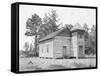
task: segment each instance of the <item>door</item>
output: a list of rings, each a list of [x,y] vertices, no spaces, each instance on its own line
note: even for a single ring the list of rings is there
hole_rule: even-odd
[[[81,57],[83,56],[83,46],[81,45],[80,44],[79,49],[78,56]]]
[[[63,46],[63,58],[66,58],[67,56],[67,46]]]

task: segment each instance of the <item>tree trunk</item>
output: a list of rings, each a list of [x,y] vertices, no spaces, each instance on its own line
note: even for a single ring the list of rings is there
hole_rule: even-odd
[[[37,56],[38,55],[37,48],[37,35],[35,35],[35,55]]]

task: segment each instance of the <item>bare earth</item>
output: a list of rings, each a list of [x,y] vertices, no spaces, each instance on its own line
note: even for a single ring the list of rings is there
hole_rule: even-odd
[[[32,58],[19,58],[19,70],[22,71],[27,71],[42,70],[46,70],[61,69],[67,69],[71,68],[69,69],[74,68],[82,68],[91,67],[95,67],[96,65],[96,59],[95,58],[81,59],[42,59],[44,58],[41,59],[37,57],[38,58],[34,57]]]

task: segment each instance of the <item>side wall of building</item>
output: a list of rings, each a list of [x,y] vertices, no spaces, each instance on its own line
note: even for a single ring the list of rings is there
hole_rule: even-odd
[[[49,58],[53,58],[53,40],[47,40],[47,41],[39,44],[39,57],[44,57],[47,58],[45,57]]]
[[[77,33],[79,32],[74,32],[72,35],[72,45],[74,56],[74,57],[78,57],[76,58],[80,57],[84,57],[85,55],[84,50],[85,52],[85,47],[84,34],[83,33],[81,34]]]
[[[78,48],[77,44],[78,46],[77,39],[77,32],[76,35],[72,36],[72,47],[73,55],[74,57],[78,57]]]

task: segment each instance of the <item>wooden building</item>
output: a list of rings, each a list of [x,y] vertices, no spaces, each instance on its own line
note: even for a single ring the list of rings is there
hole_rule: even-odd
[[[65,58],[76,57],[74,58],[84,57],[85,55],[84,51],[85,49],[84,33],[86,31],[81,27],[82,26],[77,23],[70,31],[68,28],[63,28],[57,31],[50,34],[43,38],[39,40],[39,57],[48,58]]]

